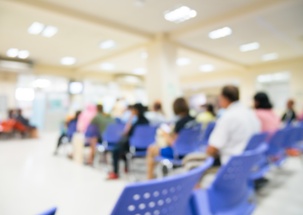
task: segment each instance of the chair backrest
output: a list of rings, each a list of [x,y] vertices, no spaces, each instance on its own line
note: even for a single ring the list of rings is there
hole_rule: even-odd
[[[129,185],[125,188],[111,214],[112,215],[137,215],[135,214],[150,215],[170,214],[179,215],[184,215],[189,201],[190,195],[195,185],[200,179],[202,175],[213,163],[213,158],[209,158],[203,165],[186,173],[162,179],[158,179],[140,183]]]
[[[123,134],[123,131],[125,127],[125,124],[116,122],[108,125],[102,135],[103,141],[105,141],[110,144],[111,143],[113,144],[119,142]]]
[[[257,147],[266,142],[269,135],[269,133],[265,132],[261,132],[263,133],[259,133],[252,136],[249,141],[246,147],[245,151],[252,150],[256,149]]]
[[[295,146],[298,142],[302,140],[303,134],[303,128],[301,127],[287,127],[289,128],[285,128],[286,135],[285,140],[282,144],[283,144],[283,148],[291,148]]]
[[[245,152],[241,155],[233,156],[226,165],[222,167],[217,174],[215,179],[208,191],[209,196],[210,210],[215,214],[222,211],[232,208],[239,204],[239,202],[247,201],[248,197],[250,193],[250,188],[248,183],[251,172],[254,166],[259,160],[267,149],[268,148],[267,144],[261,144],[257,149]]]
[[[136,127],[133,134],[130,138],[130,145],[133,147],[141,149],[147,149],[151,144],[155,143],[156,134],[157,128],[156,126],[148,125],[141,125]]]
[[[77,121],[75,120],[73,120],[69,122],[67,128],[67,135],[69,139],[71,139],[73,135],[77,130]]]
[[[57,210],[57,208],[53,208],[49,210],[39,214],[40,215],[55,215]]]
[[[203,133],[202,139],[203,145],[207,145],[211,134],[215,127],[216,123],[217,122],[209,122],[207,126]]]
[[[267,156],[276,156],[280,154],[284,151],[283,145],[287,139],[288,134],[289,135],[290,130],[288,129],[281,129],[277,131],[271,136],[271,137],[268,142],[268,145],[269,147],[266,153]]]
[[[199,140],[199,139],[201,132],[201,126],[202,125],[198,124],[191,127],[182,129],[178,135],[178,136],[173,146],[175,156],[184,156],[190,153],[198,151],[201,149],[201,143]]]

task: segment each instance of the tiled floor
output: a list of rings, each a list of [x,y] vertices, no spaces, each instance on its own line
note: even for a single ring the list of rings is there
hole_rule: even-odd
[[[59,207],[58,215],[108,215],[116,201],[127,180],[121,180],[112,182],[104,181],[105,173],[100,169],[94,169],[76,164],[62,157],[54,157],[52,153],[57,135],[45,134],[39,140],[22,140],[6,141],[0,140],[0,215],[34,215],[43,210],[55,206]],[[282,169],[276,169],[269,175],[270,183],[258,196],[258,207],[254,214],[257,215],[303,215],[303,165],[299,159],[289,159]]]

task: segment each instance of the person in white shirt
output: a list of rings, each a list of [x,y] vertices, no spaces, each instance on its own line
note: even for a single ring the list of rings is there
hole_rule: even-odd
[[[251,136],[261,131],[261,126],[259,121],[255,113],[251,110],[243,105],[239,101],[239,89],[235,86],[225,86],[222,90],[221,94],[219,98],[219,102],[221,107],[227,109],[224,113],[221,118],[219,118],[209,140],[209,144],[206,151],[206,155],[202,156],[200,153],[200,159],[197,154],[194,156],[189,155],[189,156],[185,158],[183,162],[188,169],[190,169],[198,165],[197,161],[205,159],[205,157],[210,156],[218,158],[216,163],[215,161],[215,166],[227,163],[231,156],[239,155],[244,151]],[[191,164],[190,165],[191,161],[195,161],[195,165]]]
[[[161,103],[162,102],[156,101],[153,106],[152,111],[147,112],[145,115],[146,118],[150,121],[152,125],[161,125],[159,124],[164,123],[168,120],[165,118],[165,114],[164,116]]]

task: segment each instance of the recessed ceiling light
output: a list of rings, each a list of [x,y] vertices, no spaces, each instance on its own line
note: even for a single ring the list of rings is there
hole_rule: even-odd
[[[116,46],[116,42],[113,40],[108,40],[101,42],[99,46],[101,49],[110,49]]]
[[[143,59],[147,59],[149,55],[148,54],[147,52],[141,52],[140,57]]]
[[[144,68],[137,68],[133,70],[133,74],[139,75],[143,75],[146,74],[146,69]]]
[[[8,57],[17,57],[19,52],[19,50],[15,48],[11,48],[6,52],[8,53],[6,53]]]
[[[199,67],[200,71],[205,72],[210,72],[214,71],[215,68],[214,67],[212,64],[206,64],[202,65]]]
[[[48,38],[52,37],[58,32],[58,28],[54,26],[48,26],[43,30],[42,34],[44,37],[48,37]]]
[[[100,65],[101,69],[105,70],[110,71],[115,69],[115,65],[114,64],[105,62],[106,63],[103,63]]]
[[[164,14],[164,18],[168,21],[178,23],[180,23],[190,19],[196,17],[197,13],[196,11],[186,6],[181,6],[173,10],[165,11]]]
[[[268,61],[275,60],[278,58],[278,54],[276,53],[268,53],[270,54],[266,54],[262,56],[262,60],[264,61]]]
[[[18,57],[22,59],[24,59],[28,58],[30,53],[29,52],[28,50],[20,50],[18,53]]]
[[[185,58],[181,57],[183,58],[178,58],[176,62],[177,65],[180,66],[185,66],[190,64],[191,60],[189,58]]]
[[[28,29],[28,33],[31,34],[36,35],[40,34],[43,30],[45,26],[44,24],[37,22],[33,22],[35,23],[32,23],[30,27]]]
[[[76,59],[73,57],[63,57],[61,60],[61,64],[64,65],[72,65],[76,63]]]
[[[211,32],[210,32],[208,36],[209,36],[209,38],[213,39],[217,39],[222,38],[228,36],[232,34],[232,29],[228,27],[223,27],[225,28],[218,29]]]
[[[240,46],[240,51],[242,52],[246,52],[256,50],[260,48],[260,44],[258,42],[255,42],[246,44]]]

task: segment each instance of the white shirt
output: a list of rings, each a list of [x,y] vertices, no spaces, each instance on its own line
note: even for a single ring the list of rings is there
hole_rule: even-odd
[[[223,115],[217,122],[215,128],[210,137],[209,145],[219,149],[220,157],[222,164],[226,164],[231,156],[238,155],[242,153],[246,147],[248,142],[252,135],[261,131],[261,126],[259,121],[255,113],[251,110],[244,106],[238,102],[234,102],[228,107]]]

